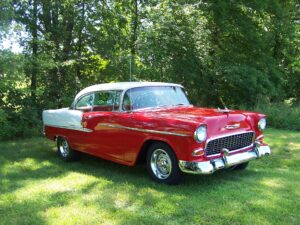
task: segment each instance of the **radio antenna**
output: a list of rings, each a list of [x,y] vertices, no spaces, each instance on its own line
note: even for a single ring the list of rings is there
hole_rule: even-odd
[[[130,83],[132,80],[132,54],[130,54],[130,63],[129,68],[130,66],[129,70],[130,74]]]
[[[228,109],[225,103],[222,98],[223,97],[219,97],[219,99],[225,110],[229,110]]]

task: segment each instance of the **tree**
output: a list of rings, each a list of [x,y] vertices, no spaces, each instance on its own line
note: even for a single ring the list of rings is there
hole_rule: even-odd
[[[189,92],[189,97],[195,105],[222,107],[224,102],[228,107],[242,107],[253,108],[259,101],[268,102],[282,102],[287,99],[292,99],[294,103],[300,102],[300,63],[300,25],[299,2],[295,0],[282,1],[278,0],[261,1],[257,0],[246,1],[242,0],[230,1],[208,0],[202,1],[190,0],[186,1],[156,0],[115,0],[111,1],[101,0],[5,0],[0,2],[0,36],[6,34],[12,23],[22,28],[28,33],[20,42],[25,49],[21,55],[0,51],[0,58],[4,60],[8,59],[20,63],[17,68],[9,69],[4,63],[0,63],[0,73],[9,75],[2,75],[0,86],[1,115],[11,122],[17,118],[32,127],[40,117],[43,109],[62,107],[70,104],[75,94],[84,87],[97,83],[117,81],[130,81],[132,71],[132,80],[168,81],[183,84]],[[23,125],[12,134],[25,135]],[[28,111],[34,112],[34,117],[27,115],[28,121],[21,115]],[[15,99],[11,105],[7,100],[9,95]],[[15,118],[8,118],[7,115],[14,115]]]

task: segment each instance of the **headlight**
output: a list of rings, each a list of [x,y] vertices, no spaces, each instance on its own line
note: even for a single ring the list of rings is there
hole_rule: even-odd
[[[266,118],[261,118],[263,119],[260,119],[258,123],[258,127],[260,130],[264,130],[266,127]]]
[[[195,141],[200,143],[202,142],[206,139],[207,135],[207,129],[205,125],[202,125],[198,127],[194,133],[194,137]]]

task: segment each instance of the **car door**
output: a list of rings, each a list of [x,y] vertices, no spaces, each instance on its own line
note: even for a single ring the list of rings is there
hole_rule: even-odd
[[[83,126],[92,131],[88,137],[87,144],[89,153],[111,160],[120,162],[123,160],[123,156],[124,152],[118,150],[121,143],[115,141],[117,133],[115,129],[111,126],[115,113],[119,110],[119,106],[121,91],[115,91],[105,91],[95,92],[94,98],[93,107],[92,111],[84,113],[83,118]]]
[[[132,111],[132,103],[128,94],[125,94],[123,100],[122,106],[120,111],[114,112],[111,116],[110,124],[114,128],[112,129],[114,140],[113,138],[114,147],[114,151],[118,152],[118,153],[123,155],[123,159],[125,164],[132,165],[135,161],[138,153],[147,135],[148,134],[144,132],[140,132],[144,129],[142,129],[144,121],[139,119],[139,113]]]

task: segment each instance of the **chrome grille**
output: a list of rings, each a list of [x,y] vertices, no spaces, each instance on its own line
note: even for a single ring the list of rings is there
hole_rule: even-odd
[[[244,148],[249,146],[253,143],[254,133],[255,132],[246,132],[248,133],[237,134],[220,138],[211,140],[207,143],[205,151],[207,156],[218,154],[219,154],[224,147],[230,151],[232,151]]]

